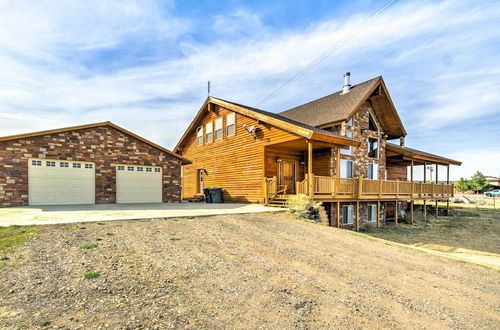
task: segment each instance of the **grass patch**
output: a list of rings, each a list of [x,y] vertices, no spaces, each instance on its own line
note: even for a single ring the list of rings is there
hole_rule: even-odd
[[[105,225],[105,223],[101,222],[96,222],[97,225]]]
[[[91,272],[88,272],[84,273],[84,278],[87,279],[92,279],[96,278],[100,276],[100,273],[95,271]]]
[[[175,237],[171,237],[170,240],[175,241],[181,240],[181,238]]]
[[[401,224],[396,227],[390,226],[376,228],[371,228],[366,234],[383,239],[405,244],[415,244],[419,243],[430,244],[435,244],[496,253],[500,253],[500,211],[486,210],[455,210],[453,216],[435,218],[431,216],[425,221],[416,216],[413,225],[405,224]]]
[[[47,327],[51,325],[51,322],[49,321],[44,321],[46,322],[42,322],[40,325],[40,327],[45,328],[43,327]]]
[[[102,238],[96,238],[96,241],[102,241]]]
[[[92,249],[97,247],[97,244],[95,243],[88,243],[84,244],[80,247],[83,249]]]
[[[108,236],[114,236],[114,233],[108,232],[105,234]]]
[[[8,253],[13,251],[17,248],[22,245],[34,234],[39,230],[33,226],[10,226],[8,227],[0,227],[0,257],[4,260],[9,260],[5,255]]]

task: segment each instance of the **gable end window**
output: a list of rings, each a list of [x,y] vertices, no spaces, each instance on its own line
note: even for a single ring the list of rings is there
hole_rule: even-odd
[[[372,131],[378,131],[378,127],[370,111],[369,113],[369,122],[368,129]]]
[[[197,145],[202,145],[203,143],[203,129],[202,127],[198,127],[197,130],[197,137],[196,141]]]
[[[213,124],[214,123],[210,122],[205,125],[205,139],[206,143],[210,143],[213,142]]]
[[[350,127],[354,126],[353,123],[353,117],[351,117],[346,123],[347,126],[352,126]]]
[[[379,140],[375,138],[368,138],[368,157],[378,159],[379,155]]]
[[[234,135],[235,133],[235,113],[231,113],[226,116],[226,136]]]
[[[223,118],[219,118],[215,120],[215,140],[219,140],[222,139],[223,133]]]

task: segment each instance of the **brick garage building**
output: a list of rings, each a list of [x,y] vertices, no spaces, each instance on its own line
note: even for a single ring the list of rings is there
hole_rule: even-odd
[[[100,123],[0,138],[0,207],[59,204],[97,204],[147,202],[181,202],[181,166],[190,162],[186,159],[164,148],[134,134],[110,122]]]

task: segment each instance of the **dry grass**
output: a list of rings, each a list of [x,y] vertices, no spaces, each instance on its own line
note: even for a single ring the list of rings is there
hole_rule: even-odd
[[[421,216],[415,216],[416,220],[413,225],[406,224],[402,224],[397,227],[390,227],[374,228],[367,234],[380,238],[406,244],[436,244],[482,251],[496,253],[500,254],[500,210],[472,209],[454,209],[453,216],[447,217],[440,217],[436,220],[433,216],[429,216],[427,221],[424,221]]]

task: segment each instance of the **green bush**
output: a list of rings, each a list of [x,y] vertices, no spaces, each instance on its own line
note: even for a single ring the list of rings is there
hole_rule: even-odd
[[[319,218],[319,207],[321,206],[321,202],[315,202],[305,194],[299,194],[293,196],[289,198],[288,202],[288,206],[289,212],[296,216],[303,218],[317,221]]]

